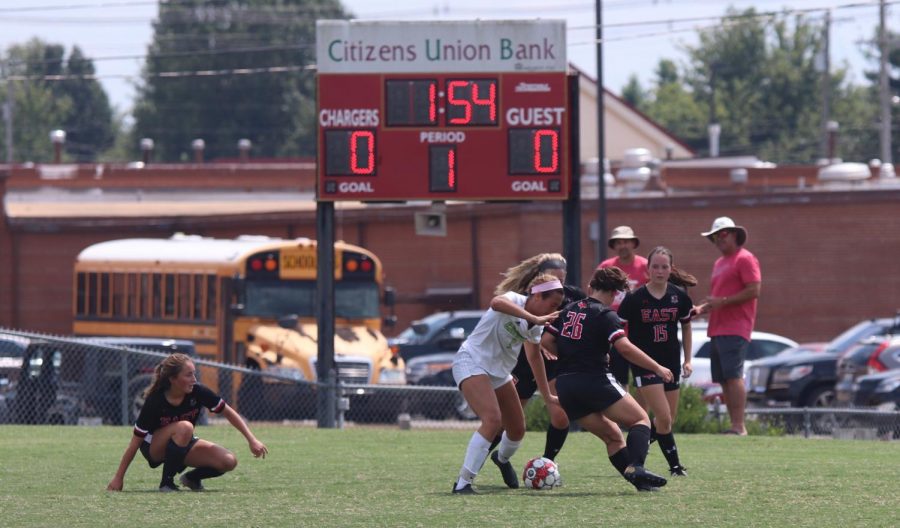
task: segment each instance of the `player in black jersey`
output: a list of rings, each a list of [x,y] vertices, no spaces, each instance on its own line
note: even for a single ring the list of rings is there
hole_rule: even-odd
[[[609,307],[617,292],[627,289],[628,277],[620,268],[612,267],[596,270],[588,286],[589,297],[567,305],[542,338],[542,346],[558,357],[556,388],[560,403],[570,419],[602,439],[607,417],[629,430],[626,442],[629,460],[623,476],[640,491],[646,491],[666,484],[666,479],[649,471],[644,468],[650,437],[650,421],[645,411],[616,380],[609,370],[609,350],[612,345],[625,358],[654,372],[665,381],[671,382],[673,378],[671,371],[657,363],[630,342],[625,334],[622,321]],[[528,349],[529,359],[538,380],[545,375],[539,350]]]
[[[164,465],[159,491],[178,491],[173,477],[188,466],[197,468],[181,476],[181,483],[195,492],[203,490],[202,480],[219,476],[234,469],[238,463],[234,454],[222,447],[194,436],[194,427],[202,407],[223,415],[248,441],[250,450],[255,457],[265,457],[268,449],[252,433],[243,419],[219,396],[203,385],[197,383],[195,366],[188,356],[179,353],[168,356],[156,366],[152,382],[145,394],[145,402],[134,426],[134,433],[115,475],[107,487],[110,492],[123,490],[124,476],[136,453],[140,451],[152,469]]]
[[[560,253],[542,253],[525,260],[504,272],[504,279],[498,286],[495,293],[499,294],[509,290],[527,295],[527,287],[533,278],[542,273],[553,275],[561,281],[565,282],[567,263],[565,259]],[[556,403],[546,403],[550,420],[547,430],[543,457],[554,460],[562,448],[569,432],[569,420],[564,410]],[[537,390],[537,383],[523,346],[520,351],[517,363],[512,373],[517,393],[524,408]],[[606,444],[611,463],[621,473],[626,469],[628,459],[625,440],[618,426],[607,419],[602,437]],[[543,361],[551,392],[555,394],[556,358],[543,357]],[[565,297],[562,306],[587,296],[581,289],[571,285],[564,286]],[[504,479],[510,488],[518,487],[517,476],[515,481]],[[497,435],[489,449],[493,450],[501,440],[501,435]]]
[[[671,251],[664,247],[660,246],[653,249],[648,256],[650,282],[627,294],[618,309],[618,315],[627,322],[629,339],[655,361],[672,371],[674,378],[671,382],[664,382],[656,373],[637,365],[631,365],[635,386],[654,415],[655,437],[670,466],[670,473],[674,476],[686,476],[685,468],[681,465],[672,430],[677,411],[680,392],[681,360],[681,344],[678,339],[678,326],[680,322],[684,349],[684,374],[687,378],[691,372],[691,312],[693,304],[683,287],[696,285],[697,281],[693,276],[675,268]]]

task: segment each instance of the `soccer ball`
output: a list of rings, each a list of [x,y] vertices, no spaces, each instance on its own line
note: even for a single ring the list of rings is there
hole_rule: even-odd
[[[554,488],[560,485],[561,481],[561,477],[556,463],[548,458],[538,457],[530,460],[526,463],[523,475],[523,480],[526,488],[541,490],[546,490]]]

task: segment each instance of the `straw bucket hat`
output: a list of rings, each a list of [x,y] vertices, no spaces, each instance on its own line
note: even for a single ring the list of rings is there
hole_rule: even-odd
[[[737,231],[737,244],[742,247],[746,241],[747,237],[746,229],[742,226],[736,225],[730,217],[718,217],[713,222],[710,231],[700,234],[704,237],[709,239],[710,241],[715,242],[714,235],[720,231],[729,229]]]
[[[640,243],[639,239],[635,235],[631,227],[627,226],[618,226],[612,230],[612,232],[608,240],[608,248],[613,249],[614,241],[619,239],[630,240],[634,240],[636,249]]]

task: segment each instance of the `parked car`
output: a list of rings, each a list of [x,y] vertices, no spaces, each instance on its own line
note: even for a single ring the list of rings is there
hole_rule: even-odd
[[[853,403],[853,392],[858,379],[866,375],[879,373],[894,369],[900,368],[900,336],[877,336],[866,339],[860,346],[850,349],[841,355],[837,361],[837,382],[835,386],[835,399],[838,404],[849,405]]]
[[[396,337],[387,339],[389,346],[407,362],[412,359],[424,355],[451,352],[455,353],[464,339],[471,333],[484,313],[482,310],[459,310],[461,311],[437,312],[414,322]],[[409,365],[406,370],[409,374]]]
[[[0,410],[0,418],[5,414],[8,420],[16,422],[75,424],[80,417],[99,418],[107,424],[122,424],[122,399],[123,365],[128,400],[126,412],[127,423],[135,420],[144,402],[143,392],[150,383],[153,370],[160,359],[126,351],[125,348],[168,353],[180,352],[193,356],[196,350],[192,341],[153,338],[111,337],[80,338],[64,341],[45,338],[24,337],[8,333],[0,333],[0,389],[4,394],[5,411]],[[56,393],[56,402],[52,403],[51,393]]]
[[[852,397],[851,401],[854,406],[877,407],[884,410],[900,410],[900,369],[894,369],[880,373],[862,376],[854,383],[851,392]]]
[[[707,333],[708,323],[704,321],[694,321],[691,326],[692,334],[692,362],[693,374],[688,378],[683,380],[684,384],[697,387],[704,391],[704,399],[711,401],[721,396],[721,386],[712,382],[710,360],[711,343]],[[745,372],[758,360],[773,356],[789,348],[797,347],[798,343],[789,338],[775,334],[759,331],[753,331],[745,362]],[[679,327],[679,340],[683,339]]]
[[[40,340],[35,340],[10,334],[0,334],[0,423],[39,424],[76,424],[79,414],[78,396],[71,393],[69,384],[62,381],[60,375],[62,355],[58,348]]]
[[[417,392],[410,406],[410,411],[415,414],[419,414],[431,419],[445,419],[449,418],[472,419],[477,418],[459,391],[447,392]],[[409,384],[427,386],[456,387],[452,374],[452,362],[455,356],[455,352],[423,355],[412,359],[407,363],[407,380]]]
[[[437,312],[413,323],[396,337],[387,340],[393,350],[403,358],[406,364],[407,383],[411,385],[434,386],[454,386],[451,368],[453,358],[461,343],[474,329],[484,312],[480,310],[463,310],[447,312]],[[474,415],[459,392],[415,392],[409,406],[411,412],[435,419],[455,418],[472,419]]]
[[[822,352],[780,356],[756,363],[747,369],[747,395],[749,404],[772,406],[812,407],[829,407],[835,404],[835,384],[837,380],[837,359],[849,350],[862,346],[865,340],[873,336],[894,331],[898,328],[898,320],[889,318],[862,320],[829,341]]]

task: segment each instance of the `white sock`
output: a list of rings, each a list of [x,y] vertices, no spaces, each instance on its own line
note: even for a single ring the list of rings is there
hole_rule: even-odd
[[[476,430],[473,434],[468,445],[463,465],[460,470],[459,477],[457,482],[456,489],[461,489],[466,485],[471,483],[477,474],[478,470],[482,467],[488,455],[489,449],[491,442],[483,437]]]
[[[504,431],[498,447],[498,454],[497,459],[503,463],[508,462],[518,449],[521,444],[521,441],[513,441],[509,439],[506,432]]]

